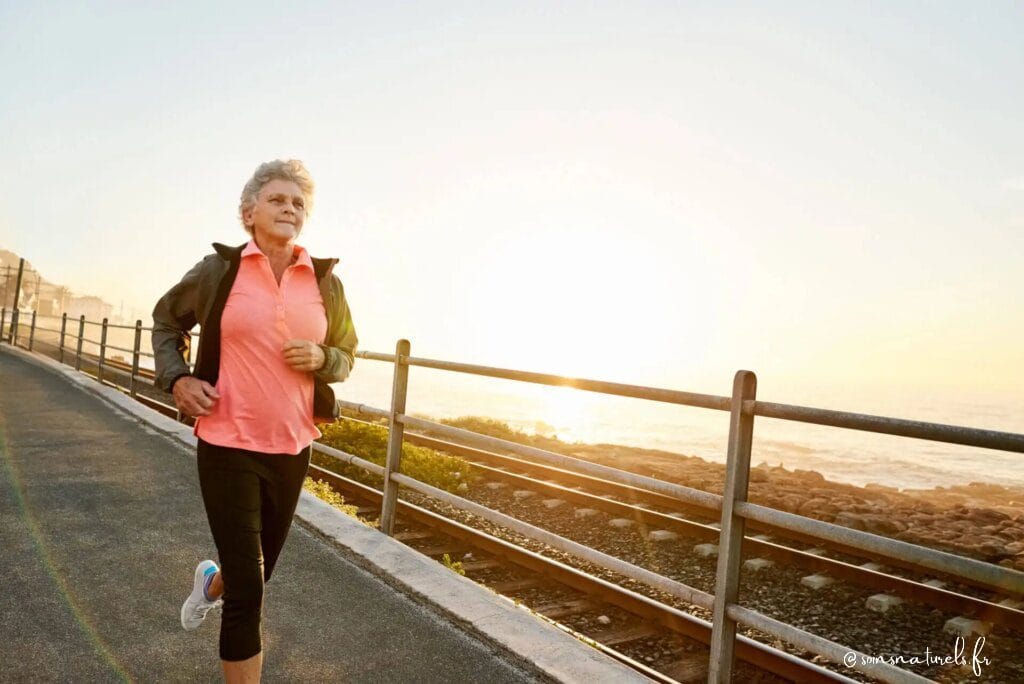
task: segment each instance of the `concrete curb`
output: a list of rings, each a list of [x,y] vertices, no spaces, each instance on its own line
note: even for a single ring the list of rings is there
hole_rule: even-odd
[[[449,570],[439,563],[343,513],[308,492],[302,491],[295,518],[307,529],[321,537],[349,559],[408,596],[442,614],[474,636],[504,652],[509,659],[526,662],[553,680],[567,682],[650,682],[648,678],[596,650],[502,597]],[[138,420],[146,430],[161,433],[179,446],[184,453],[194,457],[196,440],[191,428],[146,407],[120,391],[100,384],[94,379],[56,361],[3,343],[0,350],[64,377],[72,384],[102,399],[117,410]]]

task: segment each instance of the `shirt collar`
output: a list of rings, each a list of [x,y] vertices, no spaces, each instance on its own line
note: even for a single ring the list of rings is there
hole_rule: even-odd
[[[296,257],[293,265],[303,266],[311,270],[315,270],[310,256],[305,248],[299,245],[294,245],[294,249],[293,253]],[[258,247],[254,239],[250,239],[241,252],[241,257],[254,256],[261,256],[265,258],[267,257]]]

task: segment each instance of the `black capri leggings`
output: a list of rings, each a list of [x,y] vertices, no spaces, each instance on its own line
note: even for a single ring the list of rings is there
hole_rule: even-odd
[[[262,651],[261,619],[265,581],[269,580],[288,534],[310,460],[311,445],[296,454],[270,454],[213,445],[198,439],[197,460],[201,490],[210,527],[219,555],[224,588],[219,650],[221,660],[236,661],[248,659]]]

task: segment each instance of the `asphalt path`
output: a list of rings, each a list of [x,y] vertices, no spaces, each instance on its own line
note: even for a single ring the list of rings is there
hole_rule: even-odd
[[[222,681],[217,649],[221,611],[213,610],[199,629],[186,633],[179,624],[179,607],[191,589],[192,573],[199,560],[217,557],[200,496],[194,453],[52,372],[5,353],[0,353],[0,681],[118,681],[163,682]],[[272,579],[266,586],[263,620],[264,682],[537,682],[538,676],[505,654],[463,632],[440,615],[398,593],[299,526],[294,524]]]

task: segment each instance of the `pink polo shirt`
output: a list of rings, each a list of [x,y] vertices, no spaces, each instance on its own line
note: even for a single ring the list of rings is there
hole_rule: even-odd
[[[217,389],[221,398],[214,403],[211,414],[197,419],[193,433],[208,443],[266,453],[298,453],[321,435],[313,421],[313,399],[314,381],[312,373],[292,369],[285,361],[282,347],[288,339],[304,339],[323,344],[327,329],[326,315],[311,259],[304,248],[295,245],[295,261],[285,270],[279,286],[274,276],[268,258],[251,239],[242,252],[239,269],[222,313],[220,362]]]

